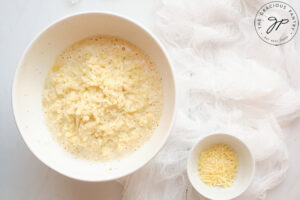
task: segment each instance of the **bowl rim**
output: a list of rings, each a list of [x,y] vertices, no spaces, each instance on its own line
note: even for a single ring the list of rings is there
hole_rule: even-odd
[[[200,138],[194,145],[190,151],[188,155],[187,164],[187,168],[186,168],[189,181],[195,190],[201,195],[206,198],[211,199],[211,197],[205,194],[203,194],[201,190],[196,186],[192,180],[191,176],[190,165],[192,164],[190,164],[193,152],[195,151],[196,147],[198,147],[201,142],[206,139],[210,137],[221,136],[229,137],[235,139],[245,147],[250,156],[252,170],[249,181],[246,186],[235,195],[229,198],[232,199],[236,198],[245,192],[249,187],[253,180],[255,173],[255,171],[256,169],[254,156],[248,145],[239,138],[238,137],[231,134],[225,133],[213,133],[208,135],[207,135]]]
[[[48,25],[36,34],[33,38],[27,45],[22,54],[16,68],[11,89],[12,93],[12,100],[11,100],[14,119],[16,123],[18,131],[23,141],[32,154],[40,161],[45,165],[56,172],[69,178],[81,181],[90,182],[105,182],[119,179],[127,176],[135,172],[140,169],[152,160],[162,149],[166,144],[167,140],[169,137],[175,121],[175,117],[177,112],[177,89],[175,75],[171,60],[164,46],[160,40],[147,28],[134,20],[128,17],[114,12],[102,11],[82,11],[60,17],[59,19],[55,20]],[[18,82],[18,78],[20,75],[20,70],[26,56],[28,52],[32,47],[39,37],[50,29],[50,28],[59,23],[73,17],[88,15],[92,14],[103,15],[107,16],[116,17],[122,20],[128,21],[138,27],[151,37],[154,41],[159,47],[164,55],[168,64],[171,74],[171,80],[174,87],[174,104],[172,108],[172,112],[171,121],[168,126],[167,133],[160,145],[155,150],[148,160],[140,165],[117,176],[113,176],[109,178],[98,179],[90,178],[85,178],[69,175],[71,174],[66,174],[59,169],[52,165],[43,157],[38,155],[33,151],[31,146],[22,133],[20,126],[19,126],[21,119],[18,119],[17,115],[16,106],[16,86]]]

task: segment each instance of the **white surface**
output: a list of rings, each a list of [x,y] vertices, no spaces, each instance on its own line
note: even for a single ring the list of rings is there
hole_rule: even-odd
[[[255,163],[254,158],[249,149],[241,140],[231,135],[227,134],[213,134],[200,139],[197,143],[192,149],[187,162],[187,171],[188,177],[193,187],[202,195],[208,198],[221,200],[222,199],[232,199],[239,196],[241,194],[247,189],[251,182],[253,178],[255,170]],[[226,188],[216,187],[211,187],[206,184],[199,179],[198,162],[199,157],[200,153],[211,146],[217,144],[226,144],[232,147],[236,153],[239,159],[238,167],[239,167],[235,180],[231,187]]]
[[[34,154],[49,167],[65,175],[79,180],[92,181],[101,181],[114,180],[125,176],[135,171],[143,166],[153,158],[164,145],[169,135],[174,120],[175,104],[175,89],[174,76],[167,56],[158,40],[141,27],[125,18],[107,13],[82,13],[61,20],[50,27],[41,34],[31,45],[24,56],[15,75],[13,94],[13,105],[16,121],[19,129],[26,143]],[[56,56],[72,43],[97,34],[112,35],[119,37],[131,42],[141,48],[150,58],[155,64],[163,79],[164,97],[164,106],[158,127],[155,130],[151,138],[140,148],[128,156],[108,162],[94,162],[78,159],[65,151],[53,138],[46,125],[41,104],[44,82]]]
[[[0,78],[1,83],[0,98],[0,161],[1,165],[0,176],[0,199],[25,199],[58,200],[62,199],[69,200],[84,199],[98,199],[115,200],[120,199],[121,186],[117,182],[99,183],[86,183],[77,181],[64,177],[49,169],[34,157],[29,151],[23,142],[17,130],[13,117],[11,103],[11,89],[14,72],[21,55],[25,48],[37,33],[52,22],[64,16],[80,11],[90,10],[114,11],[132,18],[151,29],[152,23],[151,19],[153,4],[153,0],[128,0],[124,1],[118,0],[83,0],[75,6],[71,6],[68,0],[55,0],[49,1],[27,0],[6,1],[1,0],[0,13],[0,51],[1,55]],[[290,160],[290,168],[285,181],[271,192],[267,199],[272,200],[279,200],[284,199],[293,200],[300,198],[300,170],[299,172],[300,162],[299,156],[300,148],[300,134],[297,133],[300,128],[300,120],[298,120],[286,131]],[[300,4],[295,5],[296,1],[292,4],[299,15],[300,11]]]

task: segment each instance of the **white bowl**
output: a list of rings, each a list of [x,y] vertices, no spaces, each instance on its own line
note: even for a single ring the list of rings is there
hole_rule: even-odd
[[[213,134],[203,138],[194,146],[189,155],[187,166],[187,171],[188,177],[195,190],[205,197],[210,199],[219,200],[225,200],[232,199],[238,196],[244,192],[248,187],[253,179],[255,168],[255,162],[251,152],[247,146],[243,142],[237,138],[231,135],[225,134]],[[239,162],[239,167],[236,178],[232,186],[227,188],[215,187],[211,187],[202,182],[199,175],[198,168],[198,161],[200,152],[201,152],[210,146],[216,144],[221,144],[219,143],[228,144],[234,149],[238,156]]]
[[[60,173],[69,177],[86,181],[106,181],[116,179],[132,173],[143,166],[154,157],[166,142],[172,125],[174,120],[175,106],[175,89],[174,76],[172,70],[171,65],[165,50],[157,38],[140,25],[124,17],[108,13],[92,12],[94,13],[82,13],[64,18],[56,22],[40,33],[33,41],[26,50],[23,57],[20,62],[15,75],[12,94],[13,109],[17,125],[22,136],[25,142],[33,154],[46,165]],[[163,79],[164,97],[164,106],[159,125],[150,139],[140,148],[135,152],[126,157],[113,161],[104,163],[88,161],[81,159],[77,159],[73,156],[65,151],[53,138],[45,124],[42,109],[42,94],[45,78],[56,58],[62,51],[66,47],[79,40],[97,34],[104,34],[117,36],[127,40],[141,48],[152,60],[158,69]]]

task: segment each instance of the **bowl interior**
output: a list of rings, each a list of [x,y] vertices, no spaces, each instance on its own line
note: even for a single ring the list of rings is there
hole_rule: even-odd
[[[246,190],[250,183],[253,177],[254,171],[254,160],[251,153],[245,144],[238,139],[230,135],[224,134],[214,134],[204,138],[198,142],[192,150],[189,157],[187,170],[190,181],[195,189],[202,195],[210,199],[231,199],[236,197]],[[199,154],[204,150],[210,146],[215,144],[219,144],[221,143],[228,144],[235,150],[238,156],[239,162],[239,167],[236,178],[232,186],[227,188],[215,187],[211,187],[202,182],[199,175],[198,168],[198,162]]]
[[[142,166],[154,156],[164,144],[168,136],[170,127],[173,121],[175,102],[175,89],[173,77],[170,65],[166,56],[162,48],[152,36],[142,28],[134,23],[122,17],[110,14],[100,13],[86,13],[72,16],[59,21],[51,26],[39,35],[28,48],[16,72],[13,93],[13,102],[14,112],[17,124],[25,142],[33,153],[42,161],[51,168],[67,176],[81,180],[92,181],[102,181],[115,179],[131,173]],[[158,127],[149,141],[145,143],[142,147],[132,154],[119,160],[104,163],[88,161],[76,158],[68,153],[53,139],[51,134],[45,124],[41,105],[44,82],[46,76],[54,61],[64,48],[81,39],[98,34],[105,34],[117,36],[127,40],[138,46],[152,59],[159,71],[163,79],[164,95],[164,107],[161,119]]]

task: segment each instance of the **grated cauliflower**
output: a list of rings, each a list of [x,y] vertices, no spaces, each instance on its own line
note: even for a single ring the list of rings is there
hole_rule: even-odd
[[[46,79],[43,94],[43,99],[42,103],[47,124],[56,140],[68,151],[81,158],[92,160],[111,160],[132,152],[141,146],[152,134],[159,122],[162,111],[163,103],[163,93],[161,76],[149,58],[138,48],[132,44],[119,38],[101,35],[88,38],[74,44],[63,51],[57,58]]]

